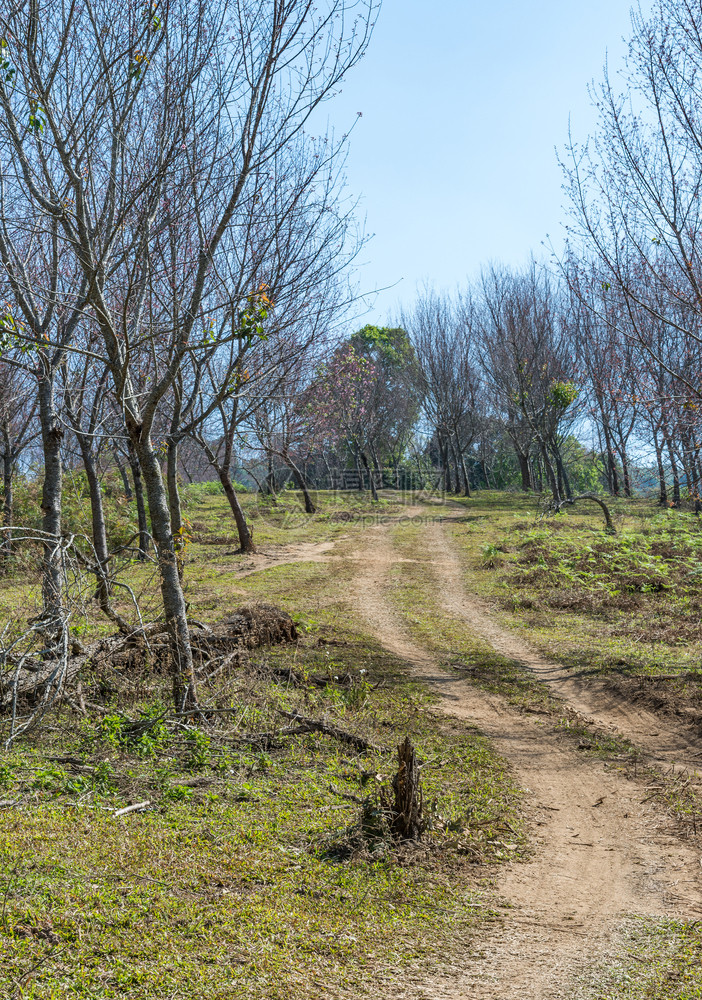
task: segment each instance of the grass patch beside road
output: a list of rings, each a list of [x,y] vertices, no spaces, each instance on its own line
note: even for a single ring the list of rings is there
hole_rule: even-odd
[[[518,790],[488,742],[474,730],[437,720],[427,692],[363,633],[344,602],[351,567],[337,559],[329,564],[300,563],[242,577],[222,573],[208,618],[217,618],[245,600],[262,597],[289,610],[304,627],[300,645],[259,651],[247,666],[202,687],[203,702],[235,710],[197,737],[175,726],[156,724],[135,741],[122,718],[157,717],[169,697],[167,677],[120,677],[120,694],[103,693],[109,716],[82,719],[63,711],[6,758],[0,799],[16,803],[0,810],[0,896],[4,901],[0,931],[0,994],[42,1000],[58,997],[223,1000],[235,996],[249,1000],[365,996],[424,975],[430,965],[466,948],[467,939],[492,916],[486,870],[475,862],[499,863],[522,850]],[[423,781],[430,826],[419,849],[394,848],[374,819],[379,789],[389,785],[396,766],[394,747],[408,734],[424,762]],[[359,753],[345,743],[318,733],[281,739],[266,749],[238,745],[241,733],[269,732],[287,724],[280,710],[325,719],[380,746],[382,753]],[[149,800],[146,810],[116,817],[116,809]],[[86,697],[100,679],[86,678]]]

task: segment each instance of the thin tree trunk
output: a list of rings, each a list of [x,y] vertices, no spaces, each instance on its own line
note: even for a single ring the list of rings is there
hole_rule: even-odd
[[[220,465],[217,471],[236,523],[241,553],[252,554],[256,552],[251,530],[250,530],[236,492],[233,486],[229,470]]]
[[[144,495],[142,472],[137,452],[130,439],[128,446],[129,461],[134,484],[134,493],[137,509],[139,537],[139,559],[144,562],[150,541]]]
[[[4,424],[3,430],[3,525],[8,529],[3,533],[2,544],[0,548],[0,553],[4,559],[12,554],[12,533],[9,529],[13,523],[13,508],[14,504],[13,489],[14,470],[13,451],[8,425]]]
[[[44,463],[44,477],[41,506],[42,514],[42,530],[55,539],[44,541],[42,580],[43,611],[47,618],[56,618],[62,609],[61,562],[60,544],[62,507],[62,476],[61,449],[63,430],[56,411],[55,400],[55,381],[53,371],[48,371],[39,380],[39,407]]]
[[[603,428],[607,456],[608,470],[608,477],[610,484],[610,493],[617,498],[620,494],[620,490],[616,462],[616,458],[612,443],[608,426],[605,424]]]
[[[454,472],[455,490],[456,494],[461,494],[459,462],[456,446],[453,435],[449,435],[449,445],[452,457],[453,457]]]
[[[110,593],[107,578],[109,566],[109,554],[102,493],[93,455],[88,445],[76,434],[81,450],[84,468],[88,484],[91,508],[92,538],[96,559],[100,568],[97,577],[96,597],[103,612],[110,610]]]
[[[324,464],[326,470],[327,476],[327,488],[331,490],[335,489],[332,471],[327,458],[326,451],[323,449],[321,453],[322,460]]]
[[[541,456],[552,494],[555,505],[560,505],[560,494],[555,472],[547,452],[546,446],[541,442]]]
[[[554,446],[554,452],[558,473],[559,488],[562,487],[562,491],[568,499],[572,499],[572,493],[569,480],[567,474],[559,449]]]
[[[620,451],[624,484],[624,493],[626,497],[630,498],[632,494],[631,480],[630,476],[628,458],[625,447],[622,444],[621,453]]]
[[[653,434],[653,440],[657,464],[659,483],[659,504],[663,506],[667,506],[668,500],[667,486],[662,451],[662,447],[660,443],[655,428]]]
[[[670,463],[673,477],[673,502],[674,506],[679,506],[681,497],[679,471],[671,439],[667,438],[666,443]]]
[[[167,483],[169,512],[171,521],[171,527],[176,555],[179,575],[182,582],[183,572],[183,559],[182,555],[185,544],[181,504],[179,495],[177,470],[178,462],[178,442],[170,438],[167,445]]]
[[[272,460],[270,453],[267,453],[267,471],[266,486],[268,494],[275,498],[276,496],[276,492],[275,475]]]
[[[181,584],[178,564],[171,527],[167,494],[158,459],[149,435],[143,435],[140,428],[133,425],[128,428],[139,460],[150,510],[152,531],[158,559],[161,592],[167,628],[171,639],[172,669],[174,702],[177,712],[197,708],[197,690],[187,616],[187,607]]]
[[[133,501],[134,496],[125,467],[121,460],[117,449],[114,449],[113,454],[123,485],[126,500],[129,502]]]
[[[444,489],[446,493],[453,492],[452,487],[452,481],[448,451],[448,445],[443,435],[440,439],[440,459],[442,463],[444,474]]]
[[[467,468],[463,451],[459,448],[460,463],[464,486],[464,497],[471,498],[471,491],[468,471]]]
[[[298,466],[290,457],[287,453],[282,453],[281,456],[291,470],[303,495],[306,513],[311,514],[316,514],[316,507],[313,502],[309,492],[305,478]]]
[[[364,450],[360,449],[360,454],[361,460],[369,476],[370,490],[373,502],[379,501],[373,473],[370,468],[367,457]]]
[[[369,448],[373,465],[374,475],[377,475],[377,485],[379,485],[381,489],[384,487],[384,480],[383,471],[380,465],[376,450],[373,443],[370,443]]]
[[[517,455],[520,469],[522,484],[521,488],[523,492],[527,492],[531,490],[532,486],[530,463],[529,456],[517,451]]]

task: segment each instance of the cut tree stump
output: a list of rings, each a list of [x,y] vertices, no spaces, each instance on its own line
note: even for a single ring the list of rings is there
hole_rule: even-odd
[[[382,805],[390,815],[390,824],[393,835],[396,839],[418,841],[421,837],[426,825],[423,816],[423,800],[420,781],[420,768],[415,751],[408,737],[397,747],[399,768],[392,782],[392,797],[389,791],[382,792]]]

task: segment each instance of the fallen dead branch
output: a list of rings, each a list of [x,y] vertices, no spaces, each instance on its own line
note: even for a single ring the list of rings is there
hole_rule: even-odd
[[[364,738],[323,721],[309,718],[296,713],[291,713],[278,709],[279,714],[298,723],[301,731],[318,732],[348,744],[361,751],[367,752],[383,753],[382,749]]]
[[[130,813],[143,810],[152,804],[150,800],[146,800],[142,802],[133,804],[115,811],[113,815],[115,818],[122,817]]]

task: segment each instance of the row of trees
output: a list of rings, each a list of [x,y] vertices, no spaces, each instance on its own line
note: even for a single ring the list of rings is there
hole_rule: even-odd
[[[0,14],[0,445],[3,467],[3,559],[13,553],[13,477],[38,455],[42,482],[43,628],[47,641],[66,644],[64,470],[72,464],[83,469],[91,508],[91,537],[81,556],[95,576],[98,604],[122,631],[131,627],[113,608],[110,540],[105,526],[103,476],[116,472],[137,511],[138,531],[128,544],[138,559],[156,552],[164,616],[170,637],[176,705],[192,709],[197,698],[180,554],[185,536],[178,484],[184,478],[217,478],[229,501],[243,552],[255,546],[234,480],[240,474],[272,496],[287,477],[300,488],[308,514],[315,512],[314,486],[416,487],[430,482],[467,496],[479,485],[549,491],[556,505],[585,488],[630,495],[642,466],[652,465],[662,503],[674,502],[702,485],[700,450],[700,180],[702,173],[697,68],[702,58],[702,4],[661,0],[649,22],[635,17],[627,91],[618,97],[607,79],[598,93],[601,129],[589,147],[571,146],[566,171],[572,208],[569,244],[557,267],[487,268],[479,280],[452,296],[426,290],[391,329],[366,326],[350,337],[338,334],[352,298],[346,276],[362,241],[342,189],[345,137],[311,136],[322,105],[365,51],[376,12],[376,0],[165,0],[161,3],[31,1]]]
[[[372,0],[168,0],[143,2],[31,0],[0,10],[0,264],[0,344],[5,392],[4,457],[10,468],[32,435],[40,436],[42,453],[43,627],[48,640],[65,648],[66,619],[62,555],[63,451],[68,430],[77,444],[90,488],[95,571],[102,608],[124,628],[109,603],[108,560],[98,476],[100,452],[109,447],[117,464],[129,463],[157,555],[163,610],[170,638],[176,706],[196,705],[195,673],[178,554],[182,525],[176,482],[179,445],[216,415],[233,427],[246,416],[240,386],[257,381],[268,395],[294,355],[344,295],[337,277],[354,251],[351,216],[338,195],[344,140],[308,135],[322,105],[365,51],[378,5]],[[274,301],[278,317],[274,336],[266,326]],[[147,544],[144,516],[139,548]]]

